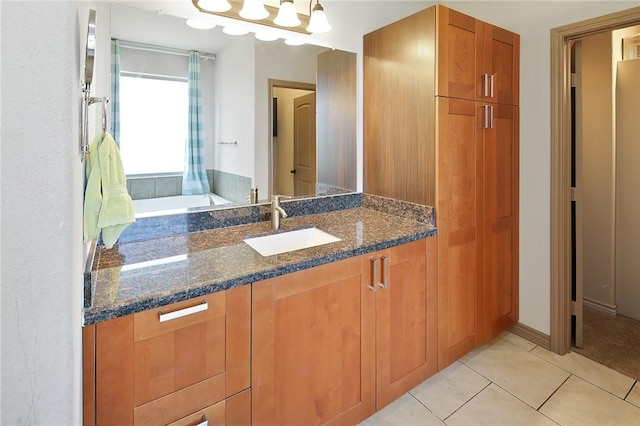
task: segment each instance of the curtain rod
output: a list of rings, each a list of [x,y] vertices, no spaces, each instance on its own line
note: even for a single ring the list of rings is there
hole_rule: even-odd
[[[180,49],[167,47],[141,43],[123,40],[119,40],[121,48],[126,48],[131,49],[142,50],[152,52],[171,54],[183,56],[189,56],[189,51],[184,49]],[[215,60],[217,55],[210,53],[199,52],[201,59],[206,60]]]

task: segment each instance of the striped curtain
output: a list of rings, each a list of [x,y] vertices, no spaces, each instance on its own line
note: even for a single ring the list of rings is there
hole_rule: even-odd
[[[120,87],[120,45],[119,40],[111,39],[111,95],[110,99],[111,107],[111,134],[119,149],[120,147],[119,143],[120,121],[119,101]]]
[[[202,94],[200,86],[200,54],[196,51],[190,51],[189,57],[188,74],[189,106],[188,131],[188,139],[186,144],[185,163],[182,185],[182,194],[186,195],[195,194],[206,194],[210,192],[205,166],[202,113],[202,104],[201,102]]]

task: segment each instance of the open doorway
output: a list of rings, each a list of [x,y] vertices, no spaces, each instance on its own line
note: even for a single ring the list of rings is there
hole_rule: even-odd
[[[623,43],[640,35],[640,25],[612,31],[605,31],[581,37],[571,42],[571,126],[572,164],[571,173],[572,195],[572,286],[571,290],[573,307],[572,328],[572,350],[631,377],[640,378],[640,358],[634,349],[640,346],[640,267],[636,256],[640,251],[640,230],[636,225],[640,210],[640,194],[636,189],[640,183],[640,129],[637,118],[640,114],[640,86],[637,82],[640,71],[640,61],[623,55]]]
[[[294,196],[314,194],[315,190],[316,178],[316,114],[315,85],[306,83],[274,80],[270,80],[271,106],[271,131],[270,135],[271,147],[271,188],[272,194]]]
[[[573,258],[572,246],[575,235],[571,233],[574,222],[572,220],[572,174],[571,113],[571,48],[577,40],[593,35],[640,24],[640,8],[636,8],[569,25],[552,30],[552,111],[551,200],[551,349],[561,354],[570,351],[572,334],[572,314],[580,307],[571,300],[576,293],[572,289],[571,284],[576,273],[572,270]]]

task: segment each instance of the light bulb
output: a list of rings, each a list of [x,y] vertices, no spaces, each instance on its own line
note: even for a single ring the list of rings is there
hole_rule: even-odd
[[[309,24],[306,29],[309,33],[324,33],[330,31],[332,29],[328,22],[326,15],[322,6],[318,3],[316,3],[311,14]]]
[[[243,7],[239,13],[240,16],[246,19],[253,20],[259,20],[267,18],[269,14],[261,0],[244,0]]]
[[[287,27],[294,27],[302,24],[298,17],[295,7],[292,0],[284,0],[279,8],[278,14],[274,20],[274,23],[280,26]]]
[[[187,19],[186,24],[190,27],[196,29],[201,29],[206,30],[215,28],[216,24],[212,20],[208,19]]]

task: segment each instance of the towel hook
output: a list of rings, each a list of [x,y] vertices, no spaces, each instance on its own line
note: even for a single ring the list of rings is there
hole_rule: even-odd
[[[105,97],[94,97],[90,96],[89,88],[87,85],[84,89],[83,103],[84,103],[82,128],[82,139],[81,150],[82,154],[87,155],[89,154],[88,126],[88,107],[95,103],[100,102],[102,106],[102,117],[101,121],[102,127],[102,132],[106,134],[107,128],[107,106],[109,99]]]

